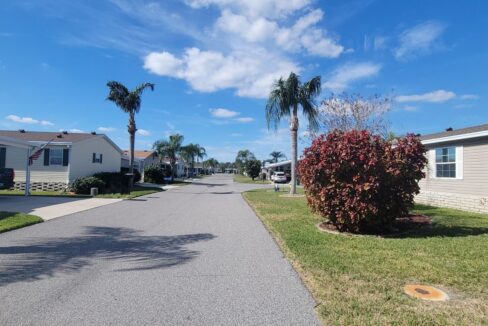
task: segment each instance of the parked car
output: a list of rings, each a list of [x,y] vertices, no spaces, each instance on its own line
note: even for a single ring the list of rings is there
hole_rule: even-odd
[[[271,180],[276,183],[285,183],[287,182],[287,178],[284,172],[276,172],[271,176]]]
[[[0,189],[8,189],[12,187],[13,187],[14,183],[15,173],[13,169],[9,168],[1,168],[0,171]]]

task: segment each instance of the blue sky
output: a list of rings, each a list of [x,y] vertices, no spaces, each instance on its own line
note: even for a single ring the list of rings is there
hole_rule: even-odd
[[[106,81],[117,80],[132,88],[142,82],[154,82],[156,89],[143,95],[143,106],[136,119],[139,130],[136,140],[138,149],[148,149],[154,141],[176,132],[183,134],[186,142],[198,143],[207,148],[210,157],[232,162],[238,149],[248,148],[264,160],[273,149],[289,153],[289,137],[285,121],[276,132],[267,130],[264,115],[265,99],[273,80],[294,70],[305,80],[317,75],[322,76],[323,86],[322,98],[333,92],[358,92],[365,95],[376,93],[395,96],[394,108],[389,115],[392,130],[397,133],[413,132],[427,134],[445,129],[487,123],[488,29],[488,2],[482,0],[460,1],[401,1],[225,0],[168,0],[162,1],[130,0],[18,0],[3,1],[0,13],[0,129],[94,131],[106,133],[123,148],[128,146],[127,116],[105,99],[107,94]],[[301,139],[301,148],[307,145],[307,139]]]

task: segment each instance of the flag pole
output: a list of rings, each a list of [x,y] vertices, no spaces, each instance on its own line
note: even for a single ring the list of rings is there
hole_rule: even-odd
[[[31,152],[31,148],[30,145],[27,151],[27,157],[26,174],[26,178],[25,191],[25,195],[27,198],[30,194],[30,170]]]

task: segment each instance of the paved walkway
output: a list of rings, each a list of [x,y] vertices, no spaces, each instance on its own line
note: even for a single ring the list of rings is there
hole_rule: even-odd
[[[94,198],[80,198],[58,197],[52,197],[32,196],[28,197],[18,196],[0,196],[0,211],[20,212],[35,215],[41,217],[44,221],[59,217],[88,210],[122,201],[122,199]]]
[[[233,184],[231,176],[218,175],[201,180],[194,184],[169,191],[125,201],[56,219],[0,235],[0,325],[319,325],[313,310],[314,302],[297,275],[261,223],[239,194],[253,185]]]

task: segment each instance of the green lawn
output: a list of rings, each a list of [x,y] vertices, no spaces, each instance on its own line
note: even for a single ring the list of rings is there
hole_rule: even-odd
[[[101,194],[95,197],[100,198],[133,198],[154,193],[163,191],[162,189],[158,188],[135,186],[133,190],[130,195],[126,194],[114,193]],[[73,194],[61,191],[35,191],[30,193],[33,196],[64,197],[89,198],[92,196],[86,195],[81,195]],[[0,195],[13,196],[24,196],[24,191],[9,190],[0,190]]]
[[[35,191],[31,192],[32,197],[33,196],[64,197],[91,197],[88,195],[79,195],[66,192],[62,191]],[[0,190],[0,196],[24,196],[25,192],[20,190]]]
[[[100,198],[127,198],[129,199],[138,197],[151,194],[154,193],[164,191],[160,188],[153,188],[149,187],[135,186],[130,195],[128,194],[113,193],[105,194],[101,194],[95,197]]]
[[[0,233],[24,227],[30,225],[42,222],[44,221],[41,218],[37,216],[20,213],[10,212],[0,212]]]
[[[237,175],[234,176],[234,182],[240,183],[253,184],[267,184],[271,183],[271,182],[267,180],[263,181],[261,179],[257,178],[256,178],[253,180],[250,178],[246,176],[237,174]]]
[[[488,324],[488,215],[484,215],[418,205],[414,212],[431,216],[433,220],[433,226],[398,237],[384,238],[373,236],[352,236],[331,234],[319,231],[316,227],[321,218],[310,213],[305,198],[284,198],[268,190],[257,190],[244,193],[245,197],[277,240],[285,253],[297,269],[319,303],[317,310],[324,323],[330,325],[473,325]],[[437,286],[446,291],[452,299],[442,303],[429,303],[408,297],[402,292],[405,283],[419,283]]]

